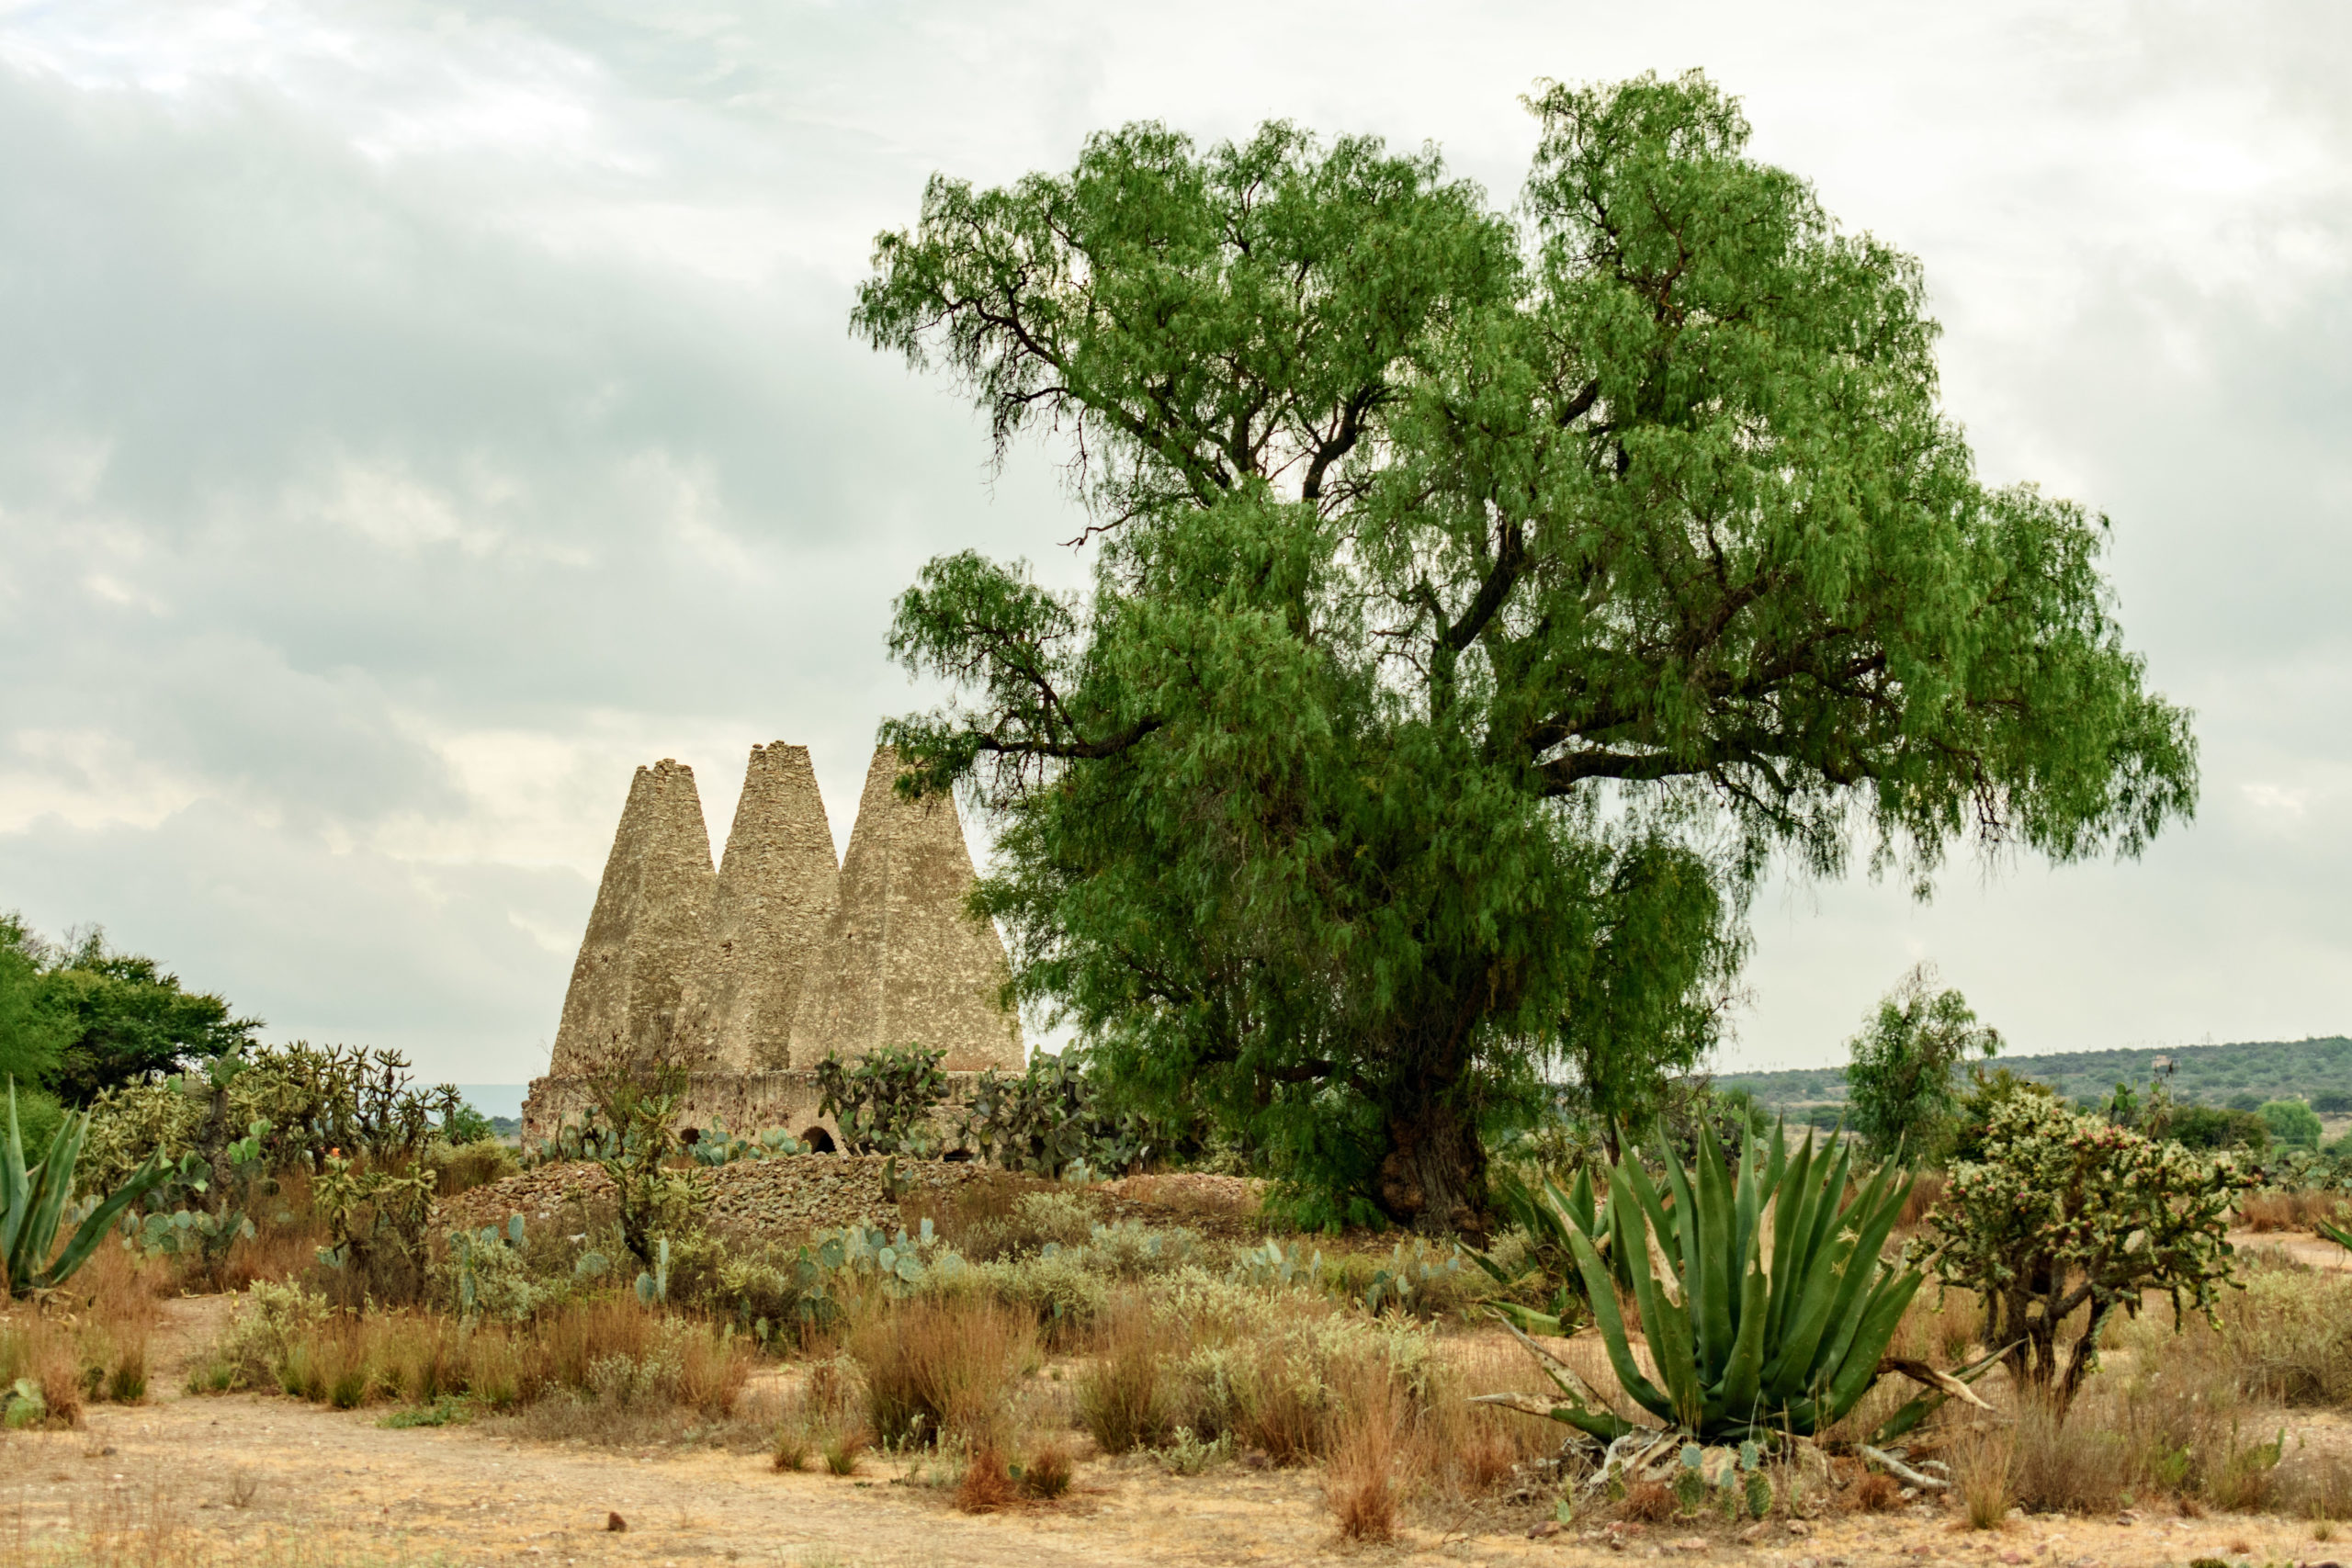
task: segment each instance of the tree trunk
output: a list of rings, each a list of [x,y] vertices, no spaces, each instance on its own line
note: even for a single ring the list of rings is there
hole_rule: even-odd
[[[1430,1086],[1393,1110],[1390,1124],[1392,1148],[1380,1168],[1378,1194],[1381,1204],[1391,1220],[1432,1238],[1457,1235],[1482,1242],[1487,1233],[1486,1156],[1474,1121],[1461,1114],[1440,1087]]]

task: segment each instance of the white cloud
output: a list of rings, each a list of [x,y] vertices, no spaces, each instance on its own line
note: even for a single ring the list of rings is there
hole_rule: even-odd
[[[973,546],[1076,579],[1052,452],[1024,447],[991,486],[986,435],[947,390],[848,342],[844,317],[876,230],[908,222],[933,169],[991,182],[1068,163],[1089,130],[1149,115],[1215,138],[1272,116],[1443,144],[1451,162],[1510,200],[1534,133],[1515,98],[1540,73],[1575,80],[1702,65],[1746,100],[1760,152],[1813,177],[1833,212],[1921,254],[1945,323],[1946,388],[1992,479],[2033,478],[2110,513],[2122,617],[2158,685],[2199,706],[2209,776],[2204,818],[2137,864],[1956,875],[1927,909],[1867,882],[1766,894],[1738,1060],[1824,1059],[1909,963],[1931,956],[2022,1049],[2343,1029],[2352,660],[2340,608],[2352,583],[2352,13],[2324,4],[2218,6],[2016,0],[1969,7],[1525,5],[1108,8],[1049,0],[978,11],[915,0],[865,6],[313,4],[0,4],[0,900],[51,928],[93,918],[292,1032],[401,1044],[435,1075],[524,1077],[537,1068],[630,768],[666,754],[694,764],[716,844],[753,740],[809,742],[842,840],[877,717],[925,702],[882,657],[888,599],[934,551]]]

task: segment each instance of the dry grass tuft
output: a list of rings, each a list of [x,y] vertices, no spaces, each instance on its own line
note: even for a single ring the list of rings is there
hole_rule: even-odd
[[[1628,1519],[1645,1523],[1662,1523],[1674,1517],[1677,1511],[1677,1501],[1671,1489],[1662,1481],[1635,1482],[1628,1490],[1620,1509],[1622,1516]]]
[[[1020,1489],[1024,1496],[1043,1502],[1057,1499],[1068,1493],[1074,1481],[1074,1467],[1069,1453],[1058,1442],[1048,1440],[1035,1450],[1024,1465],[1020,1478]]]
[[[1401,1493],[1397,1472],[1406,1401],[1385,1369],[1364,1365],[1352,1369],[1323,1478],[1325,1495],[1343,1540],[1383,1544],[1393,1539]]]
[[[1077,1379],[1077,1412],[1080,1422],[1105,1455],[1166,1445],[1177,1425],[1172,1371],[1167,1359],[1184,1348],[1170,1341],[1175,1337],[1155,1325],[1149,1303],[1138,1294],[1123,1295],[1099,1321],[1094,1337],[1094,1354]]]
[[[983,1441],[974,1446],[956,1491],[955,1506],[965,1513],[987,1513],[1000,1510],[1018,1501],[1019,1493],[1001,1449],[993,1441]]]
[[[813,1455],[815,1445],[808,1426],[800,1419],[788,1419],[778,1426],[770,1446],[773,1466],[778,1472],[797,1472],[805,1470]]]
[[[1000,1422],[1015,1379],[1037,1362],[1036,1331],[1029,1320],[979,1298],[909,1301],[865,1318],[851,1333],[847,1353],[863,1370],[871,1420],[881,1439],[892,1445],[936,1442],[943,1435],[978,1439]]]
[[[828,1432],[820,1445],[820,1450],[829,1472],[836,1476],[850,1476],[855,1473],[864,1452],[871,1446],[871,1436],[861,1427],[842,1427]]]
[[[1900,1488],[1892,1477],[1883,1472],[1872,1472],[1864,1475],[1855,1487],[1850,1499],[1855,1511],[1872,1514],[1887,1512],[1895,1507],[1900,1496]]]
[[[1987,1530],[1998,1528],[2014,1504],[2013,1475],[2014,1444],[2009,1431],[1988,1425],[1970,1428],[1952,1445],[1951,1461],[1964,1517],[1971,1529]]]
[[[2010,1443],[2012,1500],[2035,1512],[2102,1512],[2120,1507],[2121,1494],[2133,1479],[2129,1439],[2096,1418],[2097,1406],[2078,1401],[2075,1410],[2064,1419],[2043,1400],[2028,1399],[2018,1407]]]

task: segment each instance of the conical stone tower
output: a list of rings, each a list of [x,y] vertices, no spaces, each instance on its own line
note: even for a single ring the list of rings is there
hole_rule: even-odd
[[[808,978],[791,1035],[790,1066],[810,1069],[831,1050],[852,1059],[881,1047],[916,1043],[945,1050],[943,1066],[951,1071],[1022,1067],[1024,1058],[1018,1014],[999,1002],[1010,965],[993,925],[969,917],[963,903],[977,878],[952,799],[935,795],[917,804],[901,799],[893,785],[899,770],[894,750],[881,748],[870,765],[824,942]]]
[[[638,1057],[666,1043],[674,1026],[683,983],[704,945],[716,889],[708,838],[691,768],[666,759],[637,769],[568,989],[552,1053],[550,1074],[560,1078],[585,1077],[617,1048]]]
[[[707,941],[681,996],[677,1037],[683,1055],[694,1064],[727,1073],[780,1071],[787,1068],[790,1034],[812,959],[819,951],[833,909],[839,875],[829,824],[807,749],[780,742],[752,748],[744,784],[722,860]]]

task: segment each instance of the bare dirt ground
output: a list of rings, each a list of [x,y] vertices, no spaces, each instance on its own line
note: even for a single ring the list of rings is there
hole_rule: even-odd
[[[904,1483],[902,1464],[870,1458],[856,1477],[775,1473],[763,1456],[672,1450],[624,1452],[576,1444],[521,1441],[486,1427],[386,1429],[381,1409],[341,1412],[266,1396],[182,1395],[180,1365],[220,1323],[223,1298],[168,1302],[151,1404],[92,1406],[75,1431],[11,1433],[0,1440],[0,1563],[51,1562],[81,1542],[75,1559],[120,1562],[680,1564],[695,1560],[801,1565],[986,1565],[1283,1563],[1341,1556],[1385,1563],[1585,1564],[1657,1557],[1827,1568],[1929,1562],[2058,1565],[2184,1563],[2206,1556],[2259,1562],[2323,1562],[2345,1546],[2315,1543],[2307,1525],[2272,1518],[2015,1519],[2000,1532],[1962,1532],[1942,1510],[1820,1519],[1797,1535],[1777,1519],[1743,1539],[1725,1527],[1658,1526],[1610,1539],[1575,1526],[1550,1538],[1408,1527],[1393,1547],[1345,1549],[1335,1540],[1315,1472],[1226,1466],[1194,1477],[1172,1476],[1144,1461],[1083,1463],[1074,1495],[1059,1504],[975,1517],[953,1511],[944,1490]],[[2338,1421],[2323,1421],[2322,1442],[2351,1437]]]

